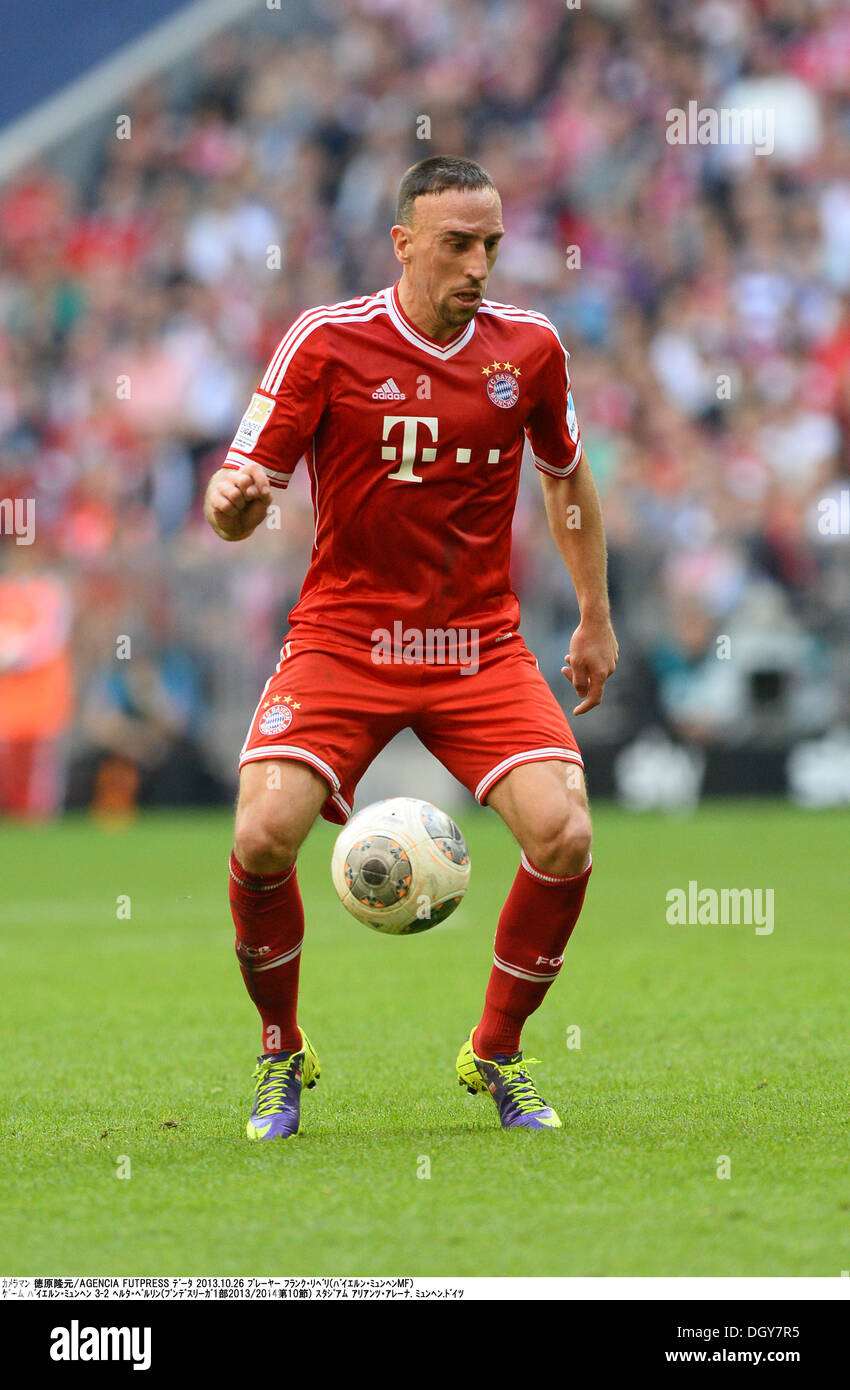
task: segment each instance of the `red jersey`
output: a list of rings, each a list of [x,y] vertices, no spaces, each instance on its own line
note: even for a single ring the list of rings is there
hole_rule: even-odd
[[[510,584],[511,531],[525,437],[529,439],[537,468],[559,478],[571,474],[581,459],[581,439],[570,390],[568,356],[552,323],[543,314],[484,299],[474,318],[446,343],[437,343],[419,331],[403,313],[395,285],[373,295],[304,312],[283,337],[244,416],[224,464],[234,469],[251,460],[261,463],[274,487],[285,488],[302,457],[308,467],[316,525],[311,561],[298,602],[288,617],[299,632],[355,646],[373,643],[375,630],[393,631],[397,621],[419,628],[477,628],[480,643],[514,630],[519,624],[519,604]]]

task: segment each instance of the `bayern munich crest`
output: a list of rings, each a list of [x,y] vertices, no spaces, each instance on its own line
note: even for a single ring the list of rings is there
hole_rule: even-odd
[[[265,708],[259,721],[258,728],[261,735],[277,735],[288,729],[293,720],[293,712],[288,703],[282,702],[278,703],[271,703]]]
[[[494,362],[489,366],[485,366],[482,371],[486,378],[487,393],[491,401],[500,408],[507,409],[513,407],[519,398],[519,384],[517,379],[520,374],[520,369],[509,362]]]

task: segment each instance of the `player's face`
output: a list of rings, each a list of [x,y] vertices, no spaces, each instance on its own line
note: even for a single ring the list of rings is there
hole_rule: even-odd
[[[401,286],[402,306],[416,324],[437,340],[448,338],[475,315],[484,296],[488,279],[498,254],[499,243],[503,233],[500,198],[494,191],[450,189],[440,194],[421,196],[415,201],[411,227],[394,227],[393,234],[397,257],[405,267]]]

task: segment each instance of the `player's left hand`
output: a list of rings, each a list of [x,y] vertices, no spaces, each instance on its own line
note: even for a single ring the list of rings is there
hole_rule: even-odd
[[[562,672],[572,684],[581,701],[573,710],[574,715],[578,715],[598,705],[602,698],[605,681],[613,672],[618,662],[618,643],[609,619],[583,619],[573,634]]]

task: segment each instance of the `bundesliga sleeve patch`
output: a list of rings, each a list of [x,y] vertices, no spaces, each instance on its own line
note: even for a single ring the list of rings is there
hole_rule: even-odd
[[[274,408],[274,401],[258,393],[254,393],[250,404],[243,417],[233,442],[233,447],[241,452],[248,453],[252,452]]]
[[[567,426],[570,437],[574,443],[578,440],[578,423],[571,390],[568,393],[566,419]]]

